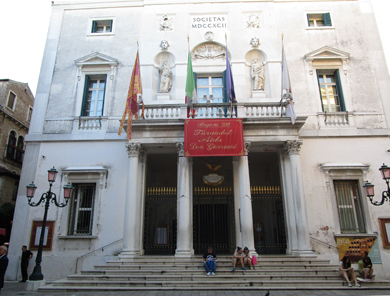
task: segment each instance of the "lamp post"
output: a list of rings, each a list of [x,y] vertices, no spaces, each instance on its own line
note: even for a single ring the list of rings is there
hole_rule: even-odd
[[[376,206],[380,206],[383,205],[385,201],[389,201],[390,203],[390,189],[389,185],[390,175],[390,167],[389,167],[384,164],[383,164],[380,169],[379,169],[382,175],[382,177],[385,181],[387,185],[387,191],[383,191],[382,194],[382,200],[380,201],[375,201],[373,200],[374,194],[374,185],[367,181],[363,187],[366,189],[366,194],[372,204]]]
[[[36,260],[36,264],[32,273],[29,278],[30,281],[34,281],[43,280],[43,275],[41,271],[42,253],[45,231],[47,215],[48,210],[50,201],[58,207],[65,207],[72,196],[74,188],[70,184],[64,185],[64,198],[65,202],[59,204],[56,197],[56,194],[51,191],[52,185],[55,181],[58,172],[54,167],[48,171],[48,175],[49,189],[46,193],[43,193],[40,199],[37,203],[32,202],[35,192],[37,188],[33,182],[27,186],[27,191],[28,205],[34,207],[39,206],[43,202],[45,202],[45,209],[42,224],[38,249]]]

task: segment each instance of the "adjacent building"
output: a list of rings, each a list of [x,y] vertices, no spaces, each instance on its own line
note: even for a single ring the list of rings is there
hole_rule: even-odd
[[[75,188],[75,195],[64,208],[50,207],[43,260],[45,279],[56,279],[110,259],[129,260],[137,256],[156,255],[185,258],[200,254],[211,244],[219,254],[232,254],[236,246],[246,246],[261,257],[271,254],[307,256],[329,259],[336,264],[344,253],[356,260],[361,251],[370,251],[378,278],[390,278],[390,254],[388,246],[389,205],[373,206],[365,195],[363,186],[367,180],[376,185],[377,192],[386,189],[378,168],[389,160],[390,103],[387,98],[390,88],[390,80],[370,0],[246,1],[216,1],[156,0],[96,1],[54,1],[50,24],[29,134],[25,137],[26,151],[16,207],[7,276],[13,280],[17,275],[20,245],[36,246],[43,209],[28,207],[24,187],[34,181],[39,195],[48,190],[47,171],[54,166],[60,172],[52,189],[62,201],[62,186],[70,182]],[[139,53],[143,92],[138,98],[145,106],[143,118],[133,120],[131,141],[117,134],[125,107],[137,49]],[[191,139],[184,126],[198,124],[200,137],[191,149],[203,143],[206,147],[243,145],[240,153],[231,156],[221,153],[193,156],[187,145]],[[287,61],[296,118],[289,116],[289,100],[282,99],[282,47]],[[198,100],[189,112],[185,103],[188,60],[190,52]],[[232,110],[227,98],[226,65],[227,57],[232,69],[236,99]],[[219,134],[206,134],[211,119],[227,128]],[[223,137],[232,140],[231,144],[220,144]],[[236,122],[243,125],[231,129]]]
[[[24,154],[25,145],[24,140],[29,128],[34,102],[34,97],[27,83],[18,82],[8,79],[0,79],[0,127],[0,152],[1,156],[0,171],[0,208],[1,214],[0,221],[1,225],[0,242],[2,244],[9,241],[12,222],[13,211],[16,200]]]

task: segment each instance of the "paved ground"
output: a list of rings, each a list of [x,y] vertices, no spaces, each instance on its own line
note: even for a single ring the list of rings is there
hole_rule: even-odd
[[[228,291],[201,292],[197,291],[193,292],[189,291],[147,291],[141,292],[137,291],[115,292],[28,292],[24,290],[24,284],[16,282],[5,282],[4,288],[1,291],[1,296],[31,295],[34,296],[92,296],[139,296],[137,295],[144,296],[265,296],[266,291],[254,291],[248,292]],[[390,286],[388,290],[361,290],[358,288],[352,288],[348,290],[302,290],[280,291],[270,291],[270,296],[292,296],[311,295],[316,296],[329,295],[344,296],[349,295],[353,296],[364,295],[390,296]]]

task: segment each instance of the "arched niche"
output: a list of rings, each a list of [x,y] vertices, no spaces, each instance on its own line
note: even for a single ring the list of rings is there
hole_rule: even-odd
[[[175,99],[174,95],[176,76],[176,58],[171,52],[167,51],[163,51],[158,53],[154,58],[152,78],[152,97],[158,100],[169,101]],[[165,61],[168,61],[168,65],[172,73],[171,80],[171,89],[167,92],[161,92],[161,77],[159,71],[160,67],[162,66]]]
[[[259,49],[252,49],[245,54],[245,64],[247,67],[246,73],[247,89],[247,93],[250,93],[252,99],[263,99],[271,97],[270,72],[267,55],[263,51]],[[259,63],[263,64],[264,70],[264,84],[263,89],[254,89],[254,81],[252,78],[252,66],[256,58]]]

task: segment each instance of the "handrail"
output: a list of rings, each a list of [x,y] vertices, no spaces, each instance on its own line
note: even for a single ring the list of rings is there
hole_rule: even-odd
[[[336,249],[339,250],[340,250],[338,247],[325,242],[312,237],[310,237],[310,239],[322,244],[328,246],[329,250],[331,247]]]
[[[79,259],[87,256],[96,252],[97,250],[98,252],[101,248],[101,250],[104,251],[104,248],[112,245],[122,240],[124,239],[122,238],[118,240],[106,245],[94,250],[90,252],[80,256],[76,258],[76,263],[75,274],[77,274],[78,261]]]

